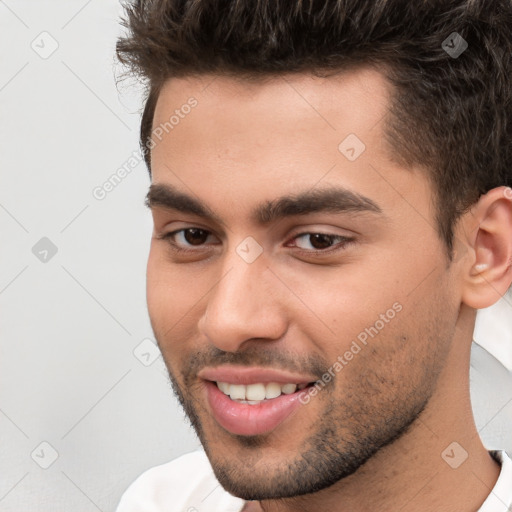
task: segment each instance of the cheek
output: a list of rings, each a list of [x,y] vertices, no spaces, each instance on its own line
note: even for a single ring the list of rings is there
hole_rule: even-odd
[[[183,272],[180,272],[179,266],[169,264],[161,250],[157,250],[152,246],[148,257],[146,281],[146,296],[148,311],[153,328],[160,344],[164,344],[167,339],[176,339],[180,324],[185,324],[187,316],[197,299],[192,287],[186,281]],[[184,319],[185,323],[179,320]]]
[[[292,320],[300,325],[300,330],[307,334],[307,338],[324,345],[322,350],[334,350],[341,355],[355,339],[368,337],[367,330],[372,332],[388,330],[390,325],[398,322],[405,302],[403,291],[406,287],[398,277],[370,266],[354,264],[330,268],[312,267],[301,272],[282,269],[280,276],[285,282],[289,283],[294,295],[288,304],[294,308]]]
[[[436,380],[446,355],[445,332],[439,332],[431,326],[436,325],[442,330],[438,316],[430,317],[431,322],[424,316],[416,315],[404,306],[387,324],[383,319],[360,331],[364,337],[356,335],[344,341],[344,347],[337,346],[342,361],[333,370],[336,376],[335,381],[336,395],[342,399],[347,411],[359,418],[366,418],[371,423],[378,423],[377,418],[395,417],[406,409],[417,410],[432,394]]]
[[[146,281],[146,295],[148,310],[152,323],[159,323],[169,301],[172,300],[172,294],[168,294],[167,292],[172,284],[164,271],[165,268],[157,252],[152,244],[150,251],[147,264]]]

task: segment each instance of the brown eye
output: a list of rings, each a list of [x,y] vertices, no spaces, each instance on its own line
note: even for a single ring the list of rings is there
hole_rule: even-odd
[[[208,237],[208,232],[205,230],[197,228],[188,228],[183,231],[184,235],[184,239],[191,245],[199,245],[205,242]]]
[[[190,228],[185,228],[161,235],[160,238],[168,241],[172,249],[177,252],[196,252],[199,250],[193,248],[194,246],[200,249],[205,245],[211,233],[207,230],[201,228],[194,227]]]
[[[332,243],[332,236],[318,233],[319,234],[313,234],[309,235],[311,245],[316,249],[324,249],[330,247]]]
[[[303,249],[309,252],[318,252],[330,250],[334,246],[338,246],[341,248],[353,241],[353,238],[338,235],[322,233],[303,233],[294,237],[294,240],[302,239],[306,241],[306,244],[296,244],[297,248]],[[305,245],[311,246],[309,248]]]

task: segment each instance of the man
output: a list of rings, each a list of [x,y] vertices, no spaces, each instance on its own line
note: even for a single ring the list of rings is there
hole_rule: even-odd
[[[118,511],[388,511],[485,512],[509,510],[512,505],[512,462],[504,451],[486,451],[475,428],[469,394],[469,360],[476,310],[493,305],[512,283],[512,94],[509,79],[512,68],[512,5],[509,0],[406,1],[317,0],[291,1],[139,0],[126,9],[128,34],[118,42],[118,57],[148,82],[148,96],[142,121],[141,139],[152,182],[146,199],[155,220],[147,273],[147,299],[152,326],[177,395],[205,449],[144,473],[123,496]]]

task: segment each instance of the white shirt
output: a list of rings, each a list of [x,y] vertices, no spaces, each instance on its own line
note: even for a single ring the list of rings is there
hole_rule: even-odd
[[[489,308],[482,309],[477,311],[474,333],[473,337],[476,342],[490,353],[508,369],[512,373],[512,289],[507,293],[497,302]]]
[[[224,490],[216,479],[204,450],[199,450],[184,455],[168,463],[150,469],[145,472],[124,492],[116,512],[240,512],[245,504],[244,500],[235,497]],[[507,512],[512,505],[512,461],[505,451],[497,450],[488,452],[502,465],[499,478],[491,492],[477,512]]]

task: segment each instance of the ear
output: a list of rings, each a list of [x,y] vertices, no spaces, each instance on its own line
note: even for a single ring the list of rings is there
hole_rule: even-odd
[[[505,293],[512,283],[512,189],[508,187],[497,187],[480,197],[479,201],[470,210],[461,217],[456,234],[462,240],[467,250],[465,256],[461,261],[462,281],[462,302],[475,309],[487,308],[499,300]]]

